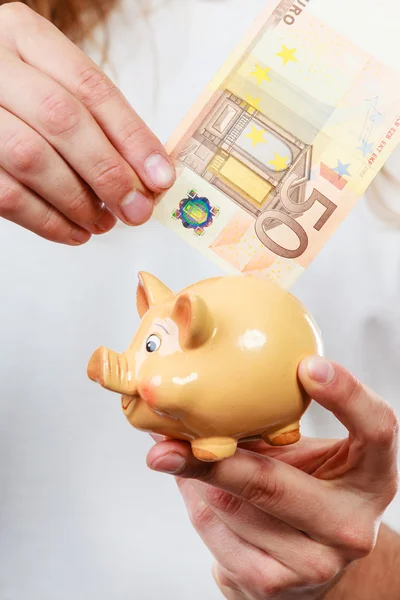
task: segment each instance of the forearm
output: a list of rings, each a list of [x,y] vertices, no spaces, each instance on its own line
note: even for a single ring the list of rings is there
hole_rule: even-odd
[[[382,600],[395,600],[400,598],[400,536],[382,524],[375,549],[369,556],[352,564],[335,587],[328,592],[323,600],[374,600],[378,597]]]

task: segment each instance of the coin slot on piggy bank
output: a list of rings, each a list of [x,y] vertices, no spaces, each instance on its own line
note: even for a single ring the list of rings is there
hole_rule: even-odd
[[[300,440],[300,420],[311,401],[299,383],[297,373],[299,362],[308,355],[322,354],[321,335],[312,317],[298,300],[275,283],[249,276],[223,277],[201,281],[176,294],[155,277],[146,273],[140,273],[137,294],[137,309],[141,319],[141,324],[129,348],[122,355],[101,346],[93,355],[88,366],[88,376],[106,388],[122,395],[121,404],[123,412],[132,426],[140,430],[190,442],[194,456],[203,461],[216,461],[232,457],[240,440],[261,439],[274,446],[292,444]]]

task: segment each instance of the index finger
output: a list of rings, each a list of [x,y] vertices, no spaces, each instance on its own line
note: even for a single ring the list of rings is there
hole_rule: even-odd
[[[41,71],[59,83],[79,100],[93,116],[116,149],[134,169],[146,186],[154,192],[160,192],[170,187],[175,182],[175,170],[162,144],[133,109],[123,95],[99,67],[52,24],[23,5],[17,5],[8,9],[8,18],[18,25],[11,29],[15,33],[11,39],[8,35],[6,41],[11,49],[15,50],[25,62]],[[25,34],[29,27],[30,35]],[[21,21],[25,26],[21,27]]]
[[[265,512],[308,534],[318,541],[326,542],[336,538],[340,521],[348,511],[348,497],[328,482],[319,480],[287,464],[268,457],[264,457],[239,449],[234,456],[221,462],[207,463],[199,461],[192,455],[189,444],[170,440],[159,443],[150,450],[146,463],[151,469],[176,475],[179,479],[193,479],[201,481],[250,503]],[[179,458],[182,467],[175,470]],[[326,520],[328,512],[331,518]]]

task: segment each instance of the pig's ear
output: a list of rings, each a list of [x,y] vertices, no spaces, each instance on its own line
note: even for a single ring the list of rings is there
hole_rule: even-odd
[[[173,298],[174,294],[169,288],[165,286],[162,282],[152,275],[144,272],[140,272],[138,277],[137,300],[137,309],[140,317],[142,318],[143,316],[151,306],[165,302]]]
[[[193,349],[202,346],[205,342],[211,338],[214,330],[214,325],[211,313],[203,299],[197,295],[189,293],[184,293],[177,298],[171,317],[178,325],[180,341],[182,348],[189,349]]]

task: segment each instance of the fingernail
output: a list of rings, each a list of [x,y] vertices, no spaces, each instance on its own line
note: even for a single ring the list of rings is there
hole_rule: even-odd
[[[165,440],[165,437],[158,434],[156,434],[150,433],[150,437],[157,443],[159,443]]]
[[[174,183],[176,175],[174,167],[170,164],[168,160],[160,154],[154,153],[147,159],[144,166],[147,176],[155,187],[163,188],[169,188]]]
[[[93,226],[97,233],[104,233],[111,230],[115,225],[117,221],[116,217],[108,210],[105,207],[101,215],[97,221],[95,222]]]
[[[155,460],[150,466],[153,470],[170,474],[177,474],[183,471],[186,462],[184,458],[177,453],[173,452],[166,455]]]
[[[90,233],[84,230],[74,230],[72,233],[71,238],[74,243],[74,245],[80,245],[85,243],[91,238]]]
[[[318,383],[322,384],[326,384],[330,383],[333,379],[335,374],[334,369],[330,362],[325,359],[321,357],[313,357],[308,359],[307,366],[309,375],[311,379]]]
[[[132,225],[139,225],[145,223],[151,216],[154,208],[153,201],[137,190],[135,190],[128,194],[121,204],[121,210],[127,222]]]

